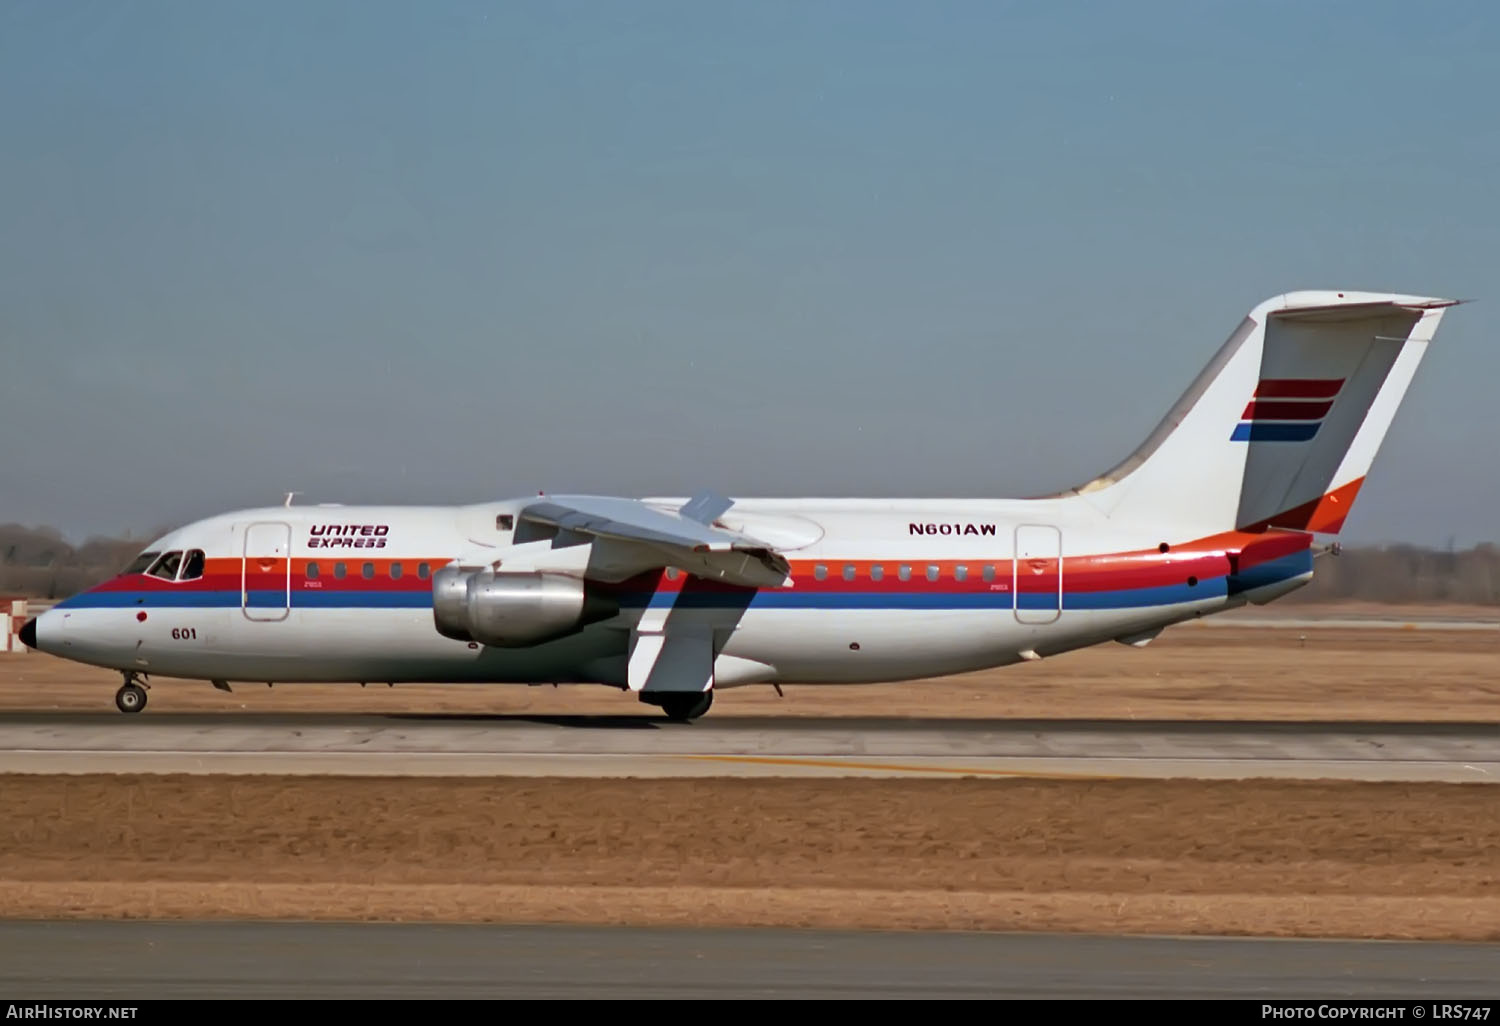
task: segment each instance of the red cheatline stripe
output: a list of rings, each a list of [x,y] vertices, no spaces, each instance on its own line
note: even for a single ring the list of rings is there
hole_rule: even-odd
[[[1248,404],[1242,416],[1241,420],[1268,420],[1301,421],[1319,420],[1327,414],[1332,405],[1332,401],[1314,401],[1308,402],[1273,400],[1254,400]]]
[[[1330,399],[1337,394],[1345,379],[1262,379],[1254,394],[1255,398],[1285,398]]]

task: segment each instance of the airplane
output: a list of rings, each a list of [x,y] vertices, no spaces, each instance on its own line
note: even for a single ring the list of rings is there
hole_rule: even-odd
[[[1173,624],[1279,598],[1311,581],[1315,557],[1332,550],[1403,397],[1451,300],[1380,292],[1295,291],[1254,306],[1148,438],[1123,463],[1077,488],[1032,499],[727,499],[707,490],[687,499],[545,494],[456,507],[285,505],[233,512],[192,523],[155,540],[119,575],[57,604],[22,627],[28,648],[122,672],[117,709],[139,714],[152,677],[204,680],[225,691],[234,683],[387,683],[592,684],[616,688],[684,723],[705,715],[719,689],[752,685],[873,683],[929,678],[1037,660],[1105,642],[1142,647]]]

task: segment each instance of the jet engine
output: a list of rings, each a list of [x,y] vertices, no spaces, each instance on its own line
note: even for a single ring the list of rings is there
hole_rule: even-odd
[[[433,608],[436,630],[447,638],[498,647],[528,647],[567,635],[618,613],[618,604],[592,590],[584,580],[558,573],[477,571],[460,567],[446,567],[433,574]]]

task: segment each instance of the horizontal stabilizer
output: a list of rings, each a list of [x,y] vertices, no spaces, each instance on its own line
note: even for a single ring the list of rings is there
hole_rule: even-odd
[[[1368,320],[1398,314],[1405,311],[1420,311],[1440,309],[1461,304],[1463,300],[1414,297],[1409,297],[1403,300],[1393,298],[1374,301],[1320,305],[1292,306],[1282,309],[1272,309],[1267,316],[1278,320],[1320,323],[1333,323]]]

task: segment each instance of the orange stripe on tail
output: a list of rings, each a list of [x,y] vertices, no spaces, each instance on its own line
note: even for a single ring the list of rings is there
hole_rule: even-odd
[[[1332,534],[1340,531],[1365,478],[1359,478],[1319,498],[1241,529],[1248,531],[1261,531],[1272,527]]]

